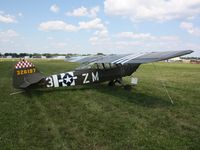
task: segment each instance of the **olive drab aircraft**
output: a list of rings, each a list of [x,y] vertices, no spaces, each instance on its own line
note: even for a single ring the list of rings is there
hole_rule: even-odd
[[[176,57],[192,53],[192,50],[184,50],[182,51],[175,51],[157,52],[153,52],[142,54],[118,54],[102,55],[83,57],[75,57],[67,58],[66,61],[72,62],[76,62],[84,64],[72,71],[56,74],[51,75],[46,77],[41,73],[39,71],[34,64],[27,60],[22,59],[14,66],[13,79],[13,84],[14,88],[20,89],[39,88],[51,88],[66,87],[80,85],[92,84],[104,82],[108,81],[108,85],[115,85],[116,82],[122,84],[122,78],[126,76],[131,76],[138,68],[141,64],[155,62],[165,60]]]

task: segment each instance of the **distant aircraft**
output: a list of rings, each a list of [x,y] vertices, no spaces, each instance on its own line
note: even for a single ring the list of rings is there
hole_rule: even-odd
[[[154,52],[143,54],[122,54],[118,55],[114,54],[108,55],[90,56],[86,57],[72,57],[66,60],[72,62],[76,62],[83,63],[83,66],[79,67],[72,71],[57,74],[46,77],[38,71],[34,64],[29,61],[25,60],[20,60],[15,66],[13,76],[13,84],[14,88],[21,89],[27,89],[32,87],[37,88],[49,88],[66,87],[80,85],[99,83],[108,81],[108,85],[112,86],[118,83],[123,85],[122,78],[123,77],[132,75],[138,68],[141,64],[165,60],[176,57],[192,53],[192,50],[186,50],[182,51],[174,51],[158,52]]]

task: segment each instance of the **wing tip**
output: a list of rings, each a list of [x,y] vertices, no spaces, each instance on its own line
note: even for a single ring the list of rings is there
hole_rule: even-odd
[[[190,54],[194,52],[193,50],[180,50],[176,51],[173,51],[176,53],[177,51],[177,54],[181,55],[179,56]],[[171,52],[173,52],[172,50]]]
[[[187,50],[187,51],[189,54],[195,52],[192,50]]]

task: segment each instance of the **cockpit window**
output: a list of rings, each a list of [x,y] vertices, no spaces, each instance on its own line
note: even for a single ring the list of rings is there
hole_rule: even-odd
[[[91,69],[98,69],[98,67],[96,63],[95,63],[91,65]]]
[[[100,69],[104,69],[104,64],[100,64],[102,63],[98,64],[97,63],[97,68]]]
[[[99,70],[107,69],[111,69],[117,67],[117,64],[109,63],[89,63],[91,64],[86,64],[82,65],[75,70],[88,69],[101,69]]]
[[[95,69],[111,69],[117,67],[117,65],[116,64],[108,63],[100,63],[96,64],[96,66],[97,68]]]

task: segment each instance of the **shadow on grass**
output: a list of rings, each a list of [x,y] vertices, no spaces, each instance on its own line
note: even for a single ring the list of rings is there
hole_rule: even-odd
[[[90,90],[95,90],[104,94],[113,96],[117,98],[120,98],[121,101],[129,102],[130,103],[134,103],[141,106],[146,107],[168,107],[173,105],[170,103],[170,99],[168,102],[167,98],[159,97],[155,95],[151,95],[148,93],[142,93],[141,91],[137,91],[137,89],[133,87],[133,89],[129,91],[125,90],[122,86],[115,86],[111,87],[106,85],[108,84],[93,84],[95,85],[78,86],[74,87],[62,88],[58,88],[46,89],[48,88],[40,89],[29,89],[27,90],[23,93],[22,94],[30,98],[33,96],[37,95],[37,97],[39,97],[45,94],[50,93],[56,93],[66,91],[70,91],[72,92]]]
[[[137,89],[133,87],[134,88],[130,91],[125,90],[124,88],[120,86],[110,87],[104,85],[104,87],[98,89],[99,92],[105,93],[109,95],[115,96],[116,97],[121,99],[119,100],[130,102],[128,103],[132,103],[145,107],[167,107],[172,106],[169,99],[169,101],[167,101],[167,98],[160,97],[152,94],[151,96],[149,93],[142,93],[141,91],[137,91]]]

